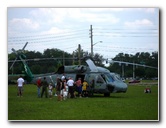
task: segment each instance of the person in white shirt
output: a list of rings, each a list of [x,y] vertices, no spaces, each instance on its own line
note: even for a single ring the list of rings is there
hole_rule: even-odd
[[[61,78],[62,81],[66,79],[65,76],[64,72]]]
[[[23,80],[22,76],[20,76],[17,80],[17,86],[18,90],[17,95],[21,97],[22,97],[23,93],[23,92],[24,78]]]
[[[69,88],[69,93],[72,99],[73,97],[74,99],[74,81],[70,76],[69,79],[67,82],[67,84]]]

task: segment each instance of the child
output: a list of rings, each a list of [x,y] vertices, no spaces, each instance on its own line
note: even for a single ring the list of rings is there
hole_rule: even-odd
[[[49,97],[50,98],[52,99],[52,93],[53,87],[51,83],[50,83],[48,87]]]
[[[83,97],[88,97],[88,93],[87,90],[88,84],[86,80],[84,80],[82,88],[83,93]]]
[[[63,93],[63,99],[66,100],[68,96],[68,86],[66,84],[65,89]]]

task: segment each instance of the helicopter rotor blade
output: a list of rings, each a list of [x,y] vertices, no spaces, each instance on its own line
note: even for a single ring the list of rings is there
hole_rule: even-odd
[[[11,50],[17,55],[18,55],[17,51],[16,50],[12,48]]]
[[[87,60],[86,58],[86,63],[87,63],[89,67],[92,72],[97,72],[98,70],[96,66],[93,61],[89,58]]]
[[[22,49],[22,52],[24,50],[28,43],[27,41],[26,43]]]
[[[18,56],[18,52],[13,48],[10,50],[14,51],[12,52],[16,54],[16,57],[14,61],[10,67],[9,69],[11,70],[17,60]]]
[[[17,59],[17,56],[16,58],[10,67],[10,71],[11,70],[15,63]]]

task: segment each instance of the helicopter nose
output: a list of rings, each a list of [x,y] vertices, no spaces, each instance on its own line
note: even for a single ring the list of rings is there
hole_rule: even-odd
[[[118,82],[116,82],[114,90],[114,92],[126,92],[128,87],[126,83]]]

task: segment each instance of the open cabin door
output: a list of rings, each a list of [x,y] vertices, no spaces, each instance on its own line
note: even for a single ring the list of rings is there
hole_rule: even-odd
[[[77,74],[75,80],[76,82],[80,77],[81,79],[82,84],[83,83],[85,76],[85,74]]]

